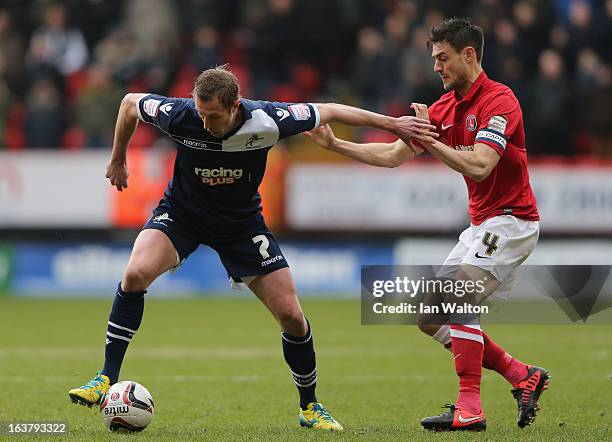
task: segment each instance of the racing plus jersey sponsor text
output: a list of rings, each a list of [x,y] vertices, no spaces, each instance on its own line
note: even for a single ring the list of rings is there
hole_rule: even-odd
[[[243,169],[227,169],[222,167],[213,169],[201,168],[195,167],[195,174],[200,177],[203,184],[211,186],[225,184],[233,184],[243,176]]]

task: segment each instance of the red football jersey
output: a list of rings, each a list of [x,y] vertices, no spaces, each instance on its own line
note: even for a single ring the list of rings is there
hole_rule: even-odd
[[[509,87],[490,80],[483,70],[464,98],[454,91],[447,93],[429,107],[429,116],[432,124],[436,125],[443,141],[455,150],[473,150],[475,143],[483,143],[495,150],[501,158],[489,176],[481,182],[477,182],[464,175],[469,194],[469,210],[472,224],[478,225],[489,218],[500,215],[512,215],[525,220],[539,220],[536,202],[529,180],[522,111],[519,102]]]

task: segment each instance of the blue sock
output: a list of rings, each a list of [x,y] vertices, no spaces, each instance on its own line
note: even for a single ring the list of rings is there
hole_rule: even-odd
[[[137,331],[141,323],[144,310],[144,296],[147,291],[131,292],[124,292],[121,287],[121,282],[118,287],[109,318],[106,337],[105,358],[105,362],[102,374],[108,376],[112,385],[118,381],[120,369],[128,346],[132,338]]]
[[[312,334],[309,322],[306,319],[308,328],[306,335],[302,337],[295,337],[281,331],[283,352],[285,360],[291,369],[292,375],[300,396],[300,405],[302,409],[306,409],[309,402],[318,402],[315,393],[317,377],[315,352],[313,342]]]

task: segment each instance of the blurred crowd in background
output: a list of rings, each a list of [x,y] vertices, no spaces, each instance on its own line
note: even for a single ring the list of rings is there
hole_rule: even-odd
[[[337,101],[396,116],[410,113],[409,104],[414,101],[432,104],[443,92],[427,46],[427,31],[447,16],[467,16],[485,29],[484,67],[489,77],[511,86],[523,106],[530,155],[583,156],[612,156],[612,0],[474,0],[470,1],[416,0],[88,0],[42,1],[3,0],[0,4],[0,149],[56,148],[61,149],[110,148],[119,102],[126,92],[149,92],[172,96],[189,96],[195,76],[204,69],[228,62],[240,81],[244,97],[282,101]],[[132,144],[143,147],[168,144],[154,128],[140,129]],[[350,133],[355,139],[368,140],[378,135],[363,130]]]

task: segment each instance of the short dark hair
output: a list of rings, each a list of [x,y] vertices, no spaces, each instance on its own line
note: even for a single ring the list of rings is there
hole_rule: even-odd
[[[460,18],[455,17],[444,20],[439,26],[433,26],[429,33],[429,43],[447,42],[455,51],[459,52],[469,46],[474,47],[478,63],[482,60],[484,41],[484,34],[483,30],[480,26],[472,24],[468,18]]]
[[[208,101],[216,97],[223,106],[230,110],[233,104],[240,96],[240,88],[236,77],[229,69],[229,64],[225,64],[220,66],[203,71],[196,79],[193,91],[193,97],[204,101]]]

